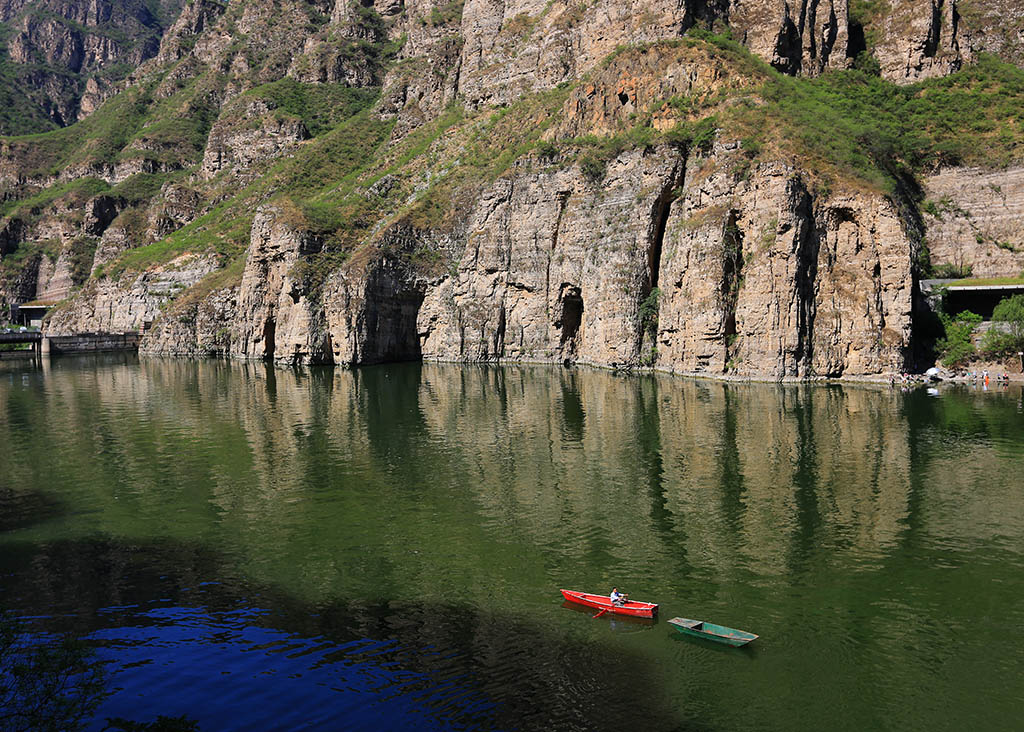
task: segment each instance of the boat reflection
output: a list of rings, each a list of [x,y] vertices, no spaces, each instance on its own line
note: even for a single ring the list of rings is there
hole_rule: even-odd
[[[635,632],[651,628],[658,623],[656,619],[604,613],[601,617],[607,619],[608,624],[611,629],[618,632]],[[572,610],[578,613],[592,617],[598,613],[595,609],[565,600],[560,607]]]

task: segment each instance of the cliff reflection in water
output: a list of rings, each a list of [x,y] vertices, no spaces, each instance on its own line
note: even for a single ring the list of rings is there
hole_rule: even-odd
[[[939,398],[873,387],[744,385],[544,367],[499,368],[411,364],[348,370],[284,370],[234,362],[54,360],[44,371],[22,366],[0,372],[0,503],[16,517],[0,525],[0,547],[12,577],[0,600],[39,614],[93,616],[102,606],[170,597],[161,577],[188,576],[187,586],[215,580],[235,599],[259,591],[270,619],[286,605],[330,620],[288,626],[303,637],[398,639],[415,654],[426,645],[458,654],[454,668],[500,702],[487,719],[519,719],[540,689],[555,688],[560,697],[530,719],[540,729],[555,715],[584,714],[581,724],[649,712],[660,729],[700,720],[713,728],[823,728],[844,705],[849,729],[877,727],[882,716],[898,727],[928,728],[952,719],[1003,723],[1023,700],[1013,681],[1020,644],[1006,649],[1003,629],[1024,622],[1018,600],[1024,589],[1024,500],[1015,477],[1024,469],[1021,392],[946,391]],[[663,617],[689,613],[751,629],[763,636],[752,656],[712,655],[699,646],[666,642],[664,626],[618,628],[562,608],[558,588],[605,589],[615,584],[662,605]],[[143,565],[107,584],[117,591],[75,592],[67,577],[102,577],[109,567],[138,560]],[[180,557],[216,556],[202,572]],[[617,657],[625,674],[608,677],[607,658]],[[741,693],[751,702],[739,709],[728,700]]]
[[[698,576],[743,571],[761,576],[793,573],[821,548],[868,563],[881,560],[925,522],[981,539],[1020,530],[1011,513],[970,498],[974,481],[1001,478],[1007,458],[1020,466],[1020,456],[1001,454],[998,442],[999,409],[1014,417],[1013,399],[986,405],[992,425],[976,424],[967,455],[957,451],[957,432],[974,396],[954,393],[941,400],[873,388],[741,385],[529,367],[507,369],[416,365],[348,370],[279,370],[237,363],[143,360],[137,368],[78,369],[64,361],[48,376],[30,375],[45,401],[33,404],[1,382],[0,430],[16,448],[3,457],[7,474],[48,472],[50,485],[89,487],[104,528],[112,533],[162,530],[174,535],[232,528],[250,562],[286,561],[292,534],[317,535],[318,550],[311,554],[304,541],[297,555],[311,578],[348,571],[334,566],[337,550],[375,549],[366,574],[416,573],[409,551],[445,551],[438,543],[512,542],[544,567],[539,549],[556,548],[565,560],[583,559],[609,576],[668,558],[685,573]],[[450,559],[487,583],[491,569],[455,551]],[[951,441],[950,450],[914,450],[915,430],[928,432],[927,440]],[[482,518],[439,525],[436,517]],[[313,581],[329,593],[332,579]],[[960,521],[964,509],[979,520]],[[329,531],[337,519],[347,530]],[[36,460],[54,452],[59,460]]]

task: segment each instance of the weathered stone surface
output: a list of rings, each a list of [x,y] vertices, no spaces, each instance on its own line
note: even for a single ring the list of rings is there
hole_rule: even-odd
[[[223,171],[232,177],[250,179],[258,174],[259,164],[286,154],[294,150],[296,144],[308,138],[309,134],[300,120],[285,116],[278,117],[263,99],[238,99],[230,114],[216,123],[209,136],[201,168],[202,177],[209,179]]]
[[[325,355],[331,352],[322,323],[316,318],[321,312],[311,307],[301,283],[293,278],[293,267],[305,256],[319,252],[319,242],[306,233],[295,229],[279,209],[269,208],[258,212],[253,222],[251,240],[237,300],[237,319],[231,345],[231,355],[248,359],[272,359],[300,363],[328,360]]]
[[[964,51],[961,47],[960,19],[955,0],[896,1],[881,23],[879,40],[875,49],[884,76],[898,82],[910,82],[926,78],[945,75],[959,69],[964,62]]]
[[[1010,62],[1019,64],[1024,58],[1024,7],[1016,0],[891,0],[886,10],[875,22],[869,32],[875,41],[874,52],[880,63],[883,76],[900,84],[949,74],[976,60],[981,53],[995,54]]]
[[[62,251],[55,261],[46,255],[41,258],[37,278],[36,292],[33,299],[51,302],[57,302],[69,296],[73,286],[70,256],[67,251]]]
[[[639,363],[639,305],[650,289],[649,258],[655,239],[661,200],[680,178],[678,157],[665,149],[651,155],[636,151],[613,161],[600,184],[587,182],[577,168],[502,179],[482,195],[470,217],[464,252],[456,275],[428,290],[418,321],[424,359],[480,361],[503,359],[633,365]]]
[[[848,64],[849,38],[849,22],[847,4],[844,0],[802,0],[792,3],[787,0],[763,0],[759,2],[741,2],[734,0],[729,3],[728,20],[736,35],[756,54],[781,71],[792,74],[816,75],[828,69],[843,68]]]
[[[927,239],[933,265],[952,265],[957,268],[970,268],[974,276],[983,277],[1019,276],[1024,270],[1024,168],[1017,167],[999,171],[989,171],[965,168],[950,168],[925,179],[925,190],[929,204],[926,208]]]
[[[107,279],[90,282],[70,307],[58,309],[51,315],[47,325],[47,331],[58,335],[86,332],[122,332],[141,329],[145,323],[156,320],[163,305],[216,269],[216,261],[211,257],[202,257],[186,254],[161,267],[128,278],[124,281]]]
[[[167,183],[162,187],[160,196],[149,209],[146,236],[147,241],[157,241],[172,233],[196,218],[202,210],[203,204],[202,196],[194,189],[187,186]]]
[[[366,256],[337,270],[314,297],[306,290],[296,266],[319,252],[319,244],[294,227],[281,211],[266,210],[257,215],[239,296],[230,352],[237,357],[287,362],[366,363],[404,358],[476,362],[505,360],[584,363],[623,367],[650,366],[675,372],[789,378],[880,373],[904,368],[909,354],[915,244],[904,231],[898,210],[878,195],[852,193],[816,199],[796,171],[779,164],[759,166],[737,185],[732,165],[743,151],[723,145],[709,157],[688,157],[669,147],[624,153],[610,163],[602,181],[588,181],[575,166],[547,171],[520,170],[484,190],[446,246],[452,264],[432,274],[416,271],[405,255],[420,248],[429,233],[397,228]],[[162,336],[148,344],[149,351],[184,352]],[[225,316],[206,319],[205,333]]]
[[[903,368],[910,344],[910,318],[913,287],[913,248],[893,207],[876,195],[850,195],[817,201],[797,172],[780,165],[764,165],[737,186],[724,165],[705,176],[708,161],[688,173],[683,195],[667,222],[662,260],[657,365],[685,373],[730,373],[779,377],[833,376],[887,372]]]
[[[230,353],[231,331],[236,314],[238,287],[229,287],[215,290],[202,300],[191,302],[183,307],[176,307],[174,312],[159,319],[145,335],[140,345],[140,353],[199,358],[218,356],[226,356]]]

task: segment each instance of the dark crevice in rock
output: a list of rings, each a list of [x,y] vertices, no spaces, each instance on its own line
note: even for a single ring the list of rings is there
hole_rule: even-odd
[[[655,288],[659,285],[660,265],[665,234],[672,203],[672,189],[668,187],[656,201],[654,205],[654,221],[653,234],[650,240],[647,251],[647,263],[648,281],[645,288],[644,298]]]
[[[817,55],[816,39],[815,35],[816,25],[817,0],[804,0],[801,7],[801,11],[799,23],[799,31],[801,38],[801,57],[803,52],[802,40],[805,35],[808,42],[808,59],[815,59]]]
[[[695,26],[713,31],[716,21],[727,26],[729,22],[729,10],[730,2],[726,0],[684,0],[685,11],[680,34],[684,34]]]
[[[550,279],[551,271],[551,259],[558,246],[561,225],[570,195],[570,191],[560,191],[556,193],[556,200],[558,205],[558,209],[552,234],[551,246],[551,250],[547,258],[545,276],[545,293],[549,301],[551,296],[551,283]]]
[[[18,247],[20,243],[24,240],[25,230],[24,222],[16,217],[8,220],[7,224],[0,230],[0,257],[6,256],[14,252]]]
[[[959,32],[960,14],[955,0],[949,0],[952,2],[951,13],[950,45],[955,53],[959,54]],[[959,68],[959,63],[956,67]]]
[[[558,206],[558,210],[552,235],[552,239],[551,250],[553,251],[557,248],[559,237],[561,224],[567,207],[567,203],[570,195],[570,191],[559,191],[556,195],[556,199]]]
[[[265,322],[263,330],[264,360],[273,361],[275,350],[276,322],[274,318],[270,317]]]
[[[646,345],[653,348],[657,335],[657,303],[651,301],[651,293],[659,287],[661,262],[666,232],[672,206],[685,177],[686,161],[684,157],[679,162],[652,206],[647,253],[646,277],[640,292],[638,327],[638,347],[642,355],[647,351]],[[649,359],[653,362],[654,358],[653,353]],[[651,343],[644,343],[649,339]]]
[[[812,362],[814,321],[816,314],[816,299],[815,295],[820,241],[814,222],[810,196],[801,186],[801,190],[791,191],[791,196],[799,199],[794,209],[797,230],[795,234],[796,266],[794,289],[797,322],[796,327],[797,341],[791,375],[805,375]]]
[[[420,339],[417,327],[417,318],[425,296],[423,283],[415,279],[402,262],[396,259],[384,259],[373,268],[367,279],[363,311],[359,319],[364,342],[359,359],[359,363],[375,363],[420,360],[422,356]]]
[[[743,252],[743,234],[738,224],[739,212],[731,209],[727,218],[723,235],[721,296],[722,300],[722,330],[725,342],[725,363],[729,363],[730,349],[737,336],[736,310],[739,292],[742,284],[744,259]]]
[[[780,72],[792,75],[798,74],[800,70],[802,50],[800,31],[787,12],[784,18],[782,26],[776,39],[771,65]]]
[[[322,351],[318,354],[313,354],[317,363],[334,366],[336,363],[334,348],[334,343],[329,331],[326,331],[321,341],[322,345]]]
[[[93,199],[89,204],[87,219],[83,227],[86,233],[92,236],[101,236],[115,219],[127,206],[127,202],[119,197],[101,195]]]
[[[504,305],[499,309],[498,322],[495,332],[492,344],[493,358],[501,358],[504,354],[504,349],[506,329],[506,311]]]
[[[854,19],[850,19],[848,29],[848,33],[847,58],[853,59],[857,58],[860,54],[867,51],[867,43],[864,28],[862,23]]]
[[[923,51],[925,58],[933,58],[936,56],[941,36],[942,12],[943,0],[932,0],[931,9],[932,10],[929,30]]]
[[[827,66],[838,37],[839,29],[839,24],[833,6],[830,6],[829,13],[829,19],[825,35],[823,39],[819,64],[819,69],[824,70]]]

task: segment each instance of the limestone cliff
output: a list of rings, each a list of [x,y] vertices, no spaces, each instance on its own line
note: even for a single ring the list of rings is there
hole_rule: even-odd
[[[868,20],[867,35],[871,41],[870,51],[877,56],[882,75],[901,84],[946,75],[974,62],[981,53],[996,54],[1015,64],[1024,60],[1024,5],[1014,0],[891,0],[880,9],[876,8]]]
[[[1024,218],[1024,168],[1016,167],[1006,170],[989,171],[976,169],[950,168],[927,178],[925,182],[928,199],[925,217],[928,227],[928,246],[933,265],[946,265],[966,276],[968,272],[977,277],[996,277],[1017,276],[1024,273],[1024,229],[1020,226]]]
[[[512,175],[482,193],[450,248],[453,254],[449,271],[436,276],[416,271],[388,241],[370,259],[339,271],[318,297],[310,297],[292,275],[297,262],[316,248],[303,234],[275,224],[271,211],[257,217],[238,298],[232,354],[297,363],[321,362],[353,364],[408,358],[469,362],[512,360],[658,368],[682,373],[735,374],[775,378],[879,373],[902,368],[909,350],[914,248],[894,207],[871,196],[838,196],[824,200],[811,194],[797,172],[775,164],[758,169],[738,188],[722,162],[739,151],[718,150],[708,158],[688,159],[672,148],[630,152],[612,161],[601,184],[587,183],[577,168]],[[421,247],[423,232],[404,232],[405,255]],[[163,332],[161,350],[188,353],[191,347],[171,344]],[[644,302],[657,292],[654,309],[646,313]]]
[[[836,141],[814,140],[804,128],[849,86],[842,103],[930,95],[927,83],[902,89],[861,71],[872,53],[883,78],[903,83],[952,74],[992,51],[1013,59],[1013,38],[966,1],[891,2],[874,16],[844,0],[588,1],[513,0],[233,3],[187,2],[153,56],[134,71],[125,90],[92,116],[36,145],[17,138],[0,141],[0,302],[69,298],[49,321],[54,331],[134,330],[152,324],[143,341],[144,352],[304,363],[360,364],[401,359],[569,363],[762,378],[869,375],[910,368],[916,346],[911,316],[926,243],[933,265],[945,264],[971,234],[976,273],[1018,274],[1016,171],[951,167],[947,137],[919,145],[874,136],[862,119],[837,119]],[[1017,146],[1017,132],[988,119],[976,127],[988,145]],[[1014,70],[999,68],[1006,95],[1020,94]]]

